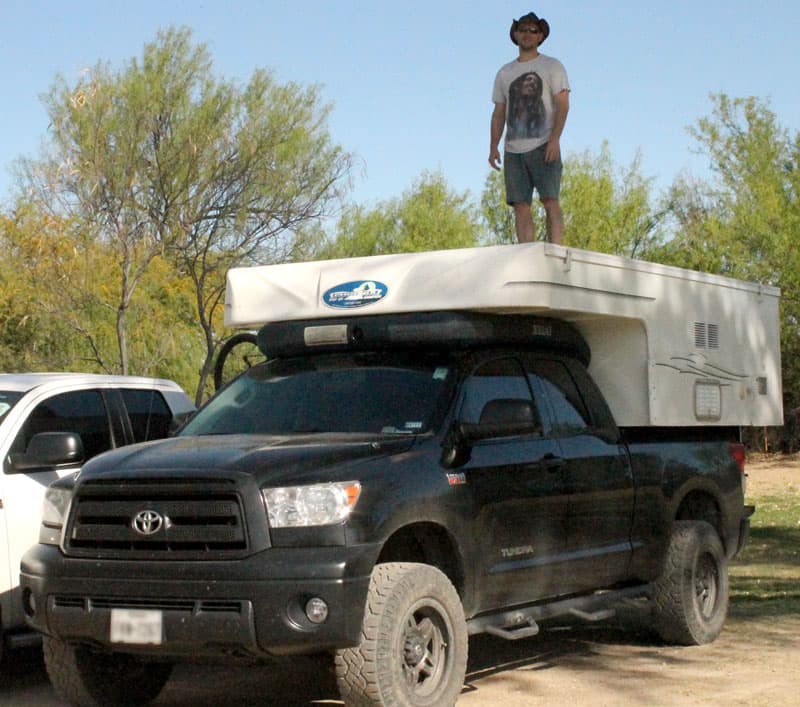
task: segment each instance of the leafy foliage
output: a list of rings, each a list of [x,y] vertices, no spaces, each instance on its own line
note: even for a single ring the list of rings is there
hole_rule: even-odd
[[[114,296],[116,264],[115,255],[105,244],[86,237],[69,223],[38,212],[29,204],[21,203],[13,215],[0,218],[0,240],[5,256],[0,265],[0,367],[3,371],[70,370],[93,372],[115,372],[116,350],[114,309],[104,303]],[[129,323],[137,334],[130,342],[131,363],[138,374],[173,378],[189,389],[196,384],[196,362],[201,351],[190,283],[179,276],[171,265],[162,258],[156,256],[142,279]]]
[[[663,258],[675,264],[780,287],[782,291],[781,310],[784,407],[787,413],[800,407],[800,250],[796,247],[800,227],[800,133],[791,135],[781,126],[768,104],[755,98],[731,98],[725,95],[714,95],[712,115],[700,119],[692,131],[713,170],[716,179],[710,184],[692,183],[685,179],[676,180],[669,194],[668,208],[676,224],[676,236],[663,253]]]
[[[507,205],[504,179],[502,173],[492,169],[488,174],[484,183],[484,188],[481,198],[481,206],[482,216],[487,227],[489,244],[511,244],[516,242],[514,215],[512,208]],[[534,233],[544,233],[545,224],[544,213],[541,207],[537,209],[532,208],[532,213],[534,220]]]
[[[569,159],[565,167],[562,190],[562,199],[565,216],[565,230],[567,242],[574,247],[644,259],[648,259],[650,253],[663,239],[662,223],[664,216],[654,211],[652,204],[652,180],[642,175],[640,155],[628,167],[618,168],[613,161],[608,144],[604,142],[596,156],[587,151]]]
[[[424,173],[401,198],[382,202],[372,209],[356,206],[346,208],[337,225],[335,240],[322,244],[317,251],[318,258],[336,258],[372,255],[386,253],[412,252],[475,246],[479,243],[481,234],[477,214],[470,204],[468,193],[456,194],[450,189],[441,173]]]
[[[331,141],[325,125],[329,109],[319,103],[318,89],[278,84],[267,71],[257,69],[245,87],[214,77],[207,47],[193,44],[188,29],[167,29],[144,48],[143,55],[117,73],[100,63],[73,85],[59,76],[45,101],[52,127],[50,148],[40,160],[23,162],[23,190],[35,200],[37,209],[70,225],[62,237],[77,240],[80,251],[102,259],[86,272],[103,274],[101,279],[72,277],[67,259],[51,259],[51,275],[69,282],[70,298],[63,299],[64,316],[77,309],[85,314],[89,301],[98,308],[96,315],[83,321],[100,323],[112,312],[119,359],[111,363],[106,342],[94,341],[97,363],[110,370],[142,372],[143,359],[131,366],[133,348],[127,331],[153,319],[151,292],[135,297],[146,278],[158,271],[168,280],[184,278],[193,287],[192,319],[200,327],[205,354],[194,364],[199,371],[196,399],[202,399],[220,340],[226,271],[238,265],[277,262],[291,257],[304,226],[325,217],[343,196],[348,184],[350,157]],[[141,353],[157,357],[156,349],[148,345]]]

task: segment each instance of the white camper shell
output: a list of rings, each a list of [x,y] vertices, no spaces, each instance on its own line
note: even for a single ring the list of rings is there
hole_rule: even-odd
[[[233,269],[228,274],[224,322],[231,328],[255,329],[268,322],[395,313],[458,310],[539,315],[566,320],[578,328],[591,348],[590,372],[604,394],[619,426],[758,426],[782,424],[781,365],[779,339],[779,289],[663,265],[543,243],[536,243],[401,254]]]

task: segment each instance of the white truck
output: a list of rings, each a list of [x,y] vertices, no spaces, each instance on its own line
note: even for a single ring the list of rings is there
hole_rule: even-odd
[[[41,507],[47,486],[59,477],[75,473],[85,461],[103,451],[129,444],[166,437],[195,407],[178,384],[167,380],[139,377],[65,373],[0,374],[0,457],[3,465],[0,484],[0,647],[16,647],[40,640],[38,635],[26,629],[19,589],[19,561],[24,552],[39,540]]]

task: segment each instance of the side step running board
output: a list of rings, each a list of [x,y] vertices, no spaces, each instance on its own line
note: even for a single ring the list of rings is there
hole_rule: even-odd
[[[483,630],[487,633],[508,640],[516,640],[531,637],[539,633],[539,626],[533,618],[521,612],[516,612],[509,623],[501,622],[505,625],[486,624]]]
[[[516,640],[533,636],[539,633],[538,621],[564,615],[571,615],[586,621],[600,621],[613,617],[616,612],[613,606],[626,603],[636,598],[649,597],[652,592],[652,585],[644,584],[622,589],[603,591],[585,596],[559,600],[476,617],[469,620],[467,626],[469,635],[487,633],[508,640]]]
[[[616,610],[612,609],[593,611],[595,612],[588,612],[577,609],[571,609],[568,613],[589,622],[595,622],[605,620],[614,617],[616,614]]]

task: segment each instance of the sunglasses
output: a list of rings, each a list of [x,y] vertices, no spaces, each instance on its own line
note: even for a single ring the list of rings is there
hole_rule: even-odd
[[[520,27],[515,30],[520,33],[524,33],[537,34],[541,33],[541,29],[537,27]]]

